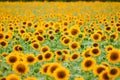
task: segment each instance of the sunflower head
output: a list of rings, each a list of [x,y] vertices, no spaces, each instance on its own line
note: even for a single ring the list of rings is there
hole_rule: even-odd
[[[120,61],[120,51],[116,49],[114,49],[110,51],[108,55],[107,53],[107,57],[108,61],[112,63],[116,63]]]
[[[27,63],[22,61],[20,61],[16,62],[13,66],[13,71],[19,74],[25,75],[29,70]]]
[[[68,80],[69,78],[69,74],[70,76],[69,70],[68,70],[64,68],[60,68],[56,69],[53,75],[54,75],[55,80]]]
[[[18,75],[14,74],[9,74],[6,79],[7,80],[21,80],[21,79]]]
[[[83,62],[82,63],[82,69],[86,71],[89,71],[93,69],[96,63],[96,62],[94,58],[85,58]]]

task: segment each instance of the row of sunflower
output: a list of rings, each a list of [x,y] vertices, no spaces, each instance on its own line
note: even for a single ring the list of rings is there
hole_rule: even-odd
[[[120,7],[118,2],[112,2],[114,3],[108,2],[105,3],[101,2],[72,2],[66,3],[60,2],[29,2],[0,2],[0,80],[120,80],[120,22],[120,10],[119,12]]]

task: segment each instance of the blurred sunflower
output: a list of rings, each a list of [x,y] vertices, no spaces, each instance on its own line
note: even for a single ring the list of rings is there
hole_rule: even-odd
[[[91,47],[90,54],[93,56],[99,56],[101,53],[100,49],[97,47],[93,47],[92,49]]]
[[[19,74],[24,75],[28,73],[29,69],[29,68],[26,62],[20,61],[16,62],[13,66],[13,71]]]
[[[91,35],[91,39],[94,41],[98,41],[96,42],[101,41],[101,35],[99,33],[95,33]]]
[[[48,74],[51,76],[53,76],[55,70],[61,67],[61,64],[57,63],[52,63],[48,69]]]
[[[14,74],[9,74],[6,79],[7,80],[21,80],[21,79],[18,75]]]
[[[79,43],[75,41],[69,44],[69,48],[72,50],[78,50],[80,47]]]
[[[26,54],[25,57],[27,63],[31,65],[34,65],[32,64],[36,63],[36,56],[35,58],[34,54]]]
[[[70,73],[68,69],[62,68],[58,68],[54,71],[54,75],[53,73],[55,80],[68,80],[69,78]]]
[[[95,68],[96,62],[94,58],[85,58],[81,64],[83,66],[81,66],[83,70],[88,71],[93,70],[94,66]]]
[[[108,61],[112,63],[116,63],[120,61],[120,51],[116,49],[114,49],[110,51],[108,55],[107,53],[107,57]]]
[[[43,57],[45,61],[49,61],[52,60],[52,59],[54,55],[52,52],[48,51],[44,53],[43,56]]]
[[[75,52],[71,54],[70,59],[72,61],[76,60],[80,58],[80,53]]]

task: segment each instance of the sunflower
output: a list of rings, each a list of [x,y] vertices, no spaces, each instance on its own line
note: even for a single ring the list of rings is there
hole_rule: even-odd
[[[28,23],[27,21],[27,26],[28,28],[32,28],[33,24],[33,22],[29,21]]]
[[[2,40],[1,39],[0,44],[3,48],[6,48],[8,46],[8,42],[6,40]]]
[[[41,35],[37,35],[36,38],[39,42],[43,43],[44,41],[44,37]]]
[[[8,33],[6,33],[4,36],[5,40],[9,40],[13,37]]]
[[[72,37],[77,37],[80,32],[80,30],[81,29],[77,28],[77,26],[72,26],[74,27],[70,28],[69,33]]]
[[[96,43],[96,42],[91,45],[94,47],[99,47],[99,43]]]
[[[44,60],[49,61],[50,59],[51,61],[53,57],[53,53],[49,51],[48,51],[44,53],[43,56]]]
[[[69,44],[69,48],[72,50],[78,50],[80,46],[78,42],[74,41],[76,42],[71,42],[73,43]]]
[[[13,53],[9,54],[6,58],[6,62],[11,65],[12,65],[18,61],[19,60],[19,56]]]
[[[51,40],[54,40],[55,38],[55,36],[51,35],[49,35],[49,39]]]
[[[101,41],[101,35],[99,33],[95,33],[91,35],[91,39],[94,41],[98,41],[96,42]]]
[[[93,68],[93,72],[95,76],[99,76],[102,72],[103,71],[107,69],[107,67],[102,65],[96,65],[94,69]]]
[[[111,33],[112,27],[107,26],[106,28],[105,26],[105,31],[109,33],[110,31]]]
[[[26,61],[27,63],[31,65],[34,65],[32,64],[36,63],[36,57],[32,54],[27,54],[25,55]]]
[[[0,77],[0,80],[7,80],[6,77]]]
[[[41,66],[43,67],[40,68],[40,72],[43,74],[48,74],[48,69],[51,65],[51,63],[47,63]]]
[[[23,80],[37,80],[37,78],[33,77],[28,77]]]
[[[105,51],[106,49],[107,54],[108,53],[115,48],[111,45],[107,45],[109,46],[106,46]]]
[[[55,70],[61,67],[61,64],[57,63],[52,63],[48,69],[48,74],[52,76],[53,76]]]
[[[84,78],[76,78],[73,80],[84,80]]]
[[[13,51],[22,51],[23,50],[21,46],[22,45],[16,45],[14,46],[13,47]]]
[[[108,70],[104,70],[104,72],[103,70],[99,76],[99,80],[110,80],[110,77],[108,75]]]
[[[39,50],[40,49],[40,45],[39,42],[35,42],[31,44],[32,48],[36,50]]]
[[[13,31],[14,31],[14,27],[12,26],[8,26],[8,30]]]
[[[21,79],[18,75],[14,74],[9,74],[6,79],[7,80],[21,80]]]
[[[42,54],[38,54],[37,57],[37,61],[39,62],[43,61],[43,55]]]
[[[62,54],[63,54],[61,50],[56,50],[55,53],[56,56],[62,56]]]
[[[67,37],[63,39],[62,42],[63,44],[67,46],[68,44],[69,46],[69,44],[71,41],[72,40],[68,37]]]
[[[116,31],[120,33],[120,26],[116,28]]]
[[[110,69],[109,68],[108,75],[109,76],[113,78],[115,78],[119,76],[120,74],[120,69],[118,67],[114,67]]]
[[[41,35],[45,34],[45,30],[42,28],[37,28],[36,32],[37,32]]]
[[[65,25],[62,29],[63,32],[68,31],[68,27],[65,27]]]
[[[48,35],[50,35],[54,33],[53,30],[48,30]]]
[[[48,46],[43,46],[41,49],[42,53],[44,53],[51,50],[50,49]]]
[[[70,73],[68,69],[62,68],[58,68],[54,71],[53,75],[55,79],[56,80],[68,80],[69,78]]]
[[[75,52],[71,54],[70,59],[72,61],[76,60],[80,58],[80,53],[77,53]]]
[[[5,52],[4,51],[1,55],[3,56],[1,57],[6,57],[8,54]]]
[[[91,56],[90,53],[90,48],[87,49],[82,52],[82,56],[83,58],[87,58]]]
[[[92,49],[91,47],[90,54],[93,56],[99,56],[101,53],[100,49],[97,47],[93,47]]]
[[[96,63],[96,62],[94,58],[85,58],[83,62],[82,63],[82,69],[86,71],[89,71],[93,69]]]
[[[20,29],[19,29],[18,33],[21,35],[27,32],[26,31],[26,30],[22,28]]]
[[[22,61],[20,61],[16,62],[13,66],[13,71],[19,74],[25,75],[29,70],[27,63]]]
[[[118,33],[115,32],[110,35],[110,39],[113,39],[115,42],[118,38]]]
[[[69,55],[70,53],[71,52],[67,49],[63,49],[62,51],[65,55]]]
[[[108,55],[107,53],[107,57],[108,61],[112,63],[116,63],[120,61],[120,51],[116,49],[114,49],[110,51]]]

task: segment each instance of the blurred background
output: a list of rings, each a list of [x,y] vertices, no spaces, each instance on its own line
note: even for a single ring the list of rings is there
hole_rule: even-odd
[[[1,1],[62,1],[66,2],[77,1],[100,1],[104,2],[108,1],[115,2],[120,2],[120,0],[0,0]]]

